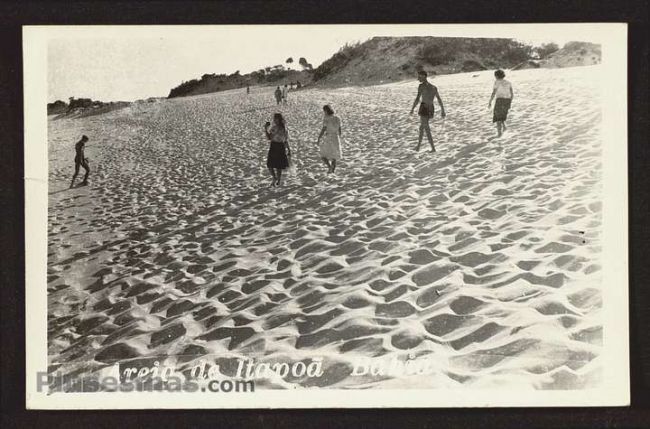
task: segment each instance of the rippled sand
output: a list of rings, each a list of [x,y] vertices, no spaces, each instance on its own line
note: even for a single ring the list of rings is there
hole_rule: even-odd
[[[530,70],[508,73],[516,92],[506,134],[498,140],[486,106],[493,80],[488,72],[436,78],[448,113],[444,126],[437,115],[433,125],[438,153],[414,152],[419,118],[407,115],[418,83],[290,93],[290,104],[280,108],[287,120],[300,172],[278,189],[269,188],[270,178],[263,167],[267,146],[261,126],[276,110],[270,88],[229,92],[137,105],[101,116],[49,121],[49,195],[48,342],[50,369],[69,374],[91,374],[120,361],[138,368],[156,361],[187,371],[201,359],[216,360],[224,374],[232,376],[235,359],[253,357],[264,363],[323,357],[323,377],[260,381],[268,387],[512,387],[546,389],[580,388],[600,383],[602,342],[600,249],[601,229],[600,99],[595,79],[597,66],[557,70]],[[344,122],[344,158],[335,177],[327,177],[315,144],[325,102],[332,105]],[[354,360],[365,357],[428,358],[436,369],[427,377],[350,376]],[[90,137],[87,152],[92,170],[89,186],[66,190],[73,168],[74,144],[82,132]]]

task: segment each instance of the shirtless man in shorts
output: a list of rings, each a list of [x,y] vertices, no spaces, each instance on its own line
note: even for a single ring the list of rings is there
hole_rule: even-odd
[[[441,117],[444,118],[446,116],[443,104],[436,86],[432,85],[427,79],[427,73],[423,70],[418,71],[418,79],[421,83],[418,87],[418,92],[410,113],[412,114],[415,108],[421,100],[421,101],[418,113],[420,117],[419,137],[416,151],[419,151],[425,131],[433,153],[436,151],[430,129],[429,122],[434,116],[434,97],[437,99],[441,109]]]

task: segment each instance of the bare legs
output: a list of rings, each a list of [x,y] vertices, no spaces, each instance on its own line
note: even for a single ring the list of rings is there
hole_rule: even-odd
[[[426,133],[427,138],[431,146],[431,151],[433,152],[437,151],[435,149],[429,123],[429,118],[426,116],[420,116],[420,122],[419,133],[418,144],[415,151],[419,151],[423,138],[424,134]]]
[[[70,188],[72,188],[75,180],[78,175],[79,171],[79,168],[82,167],[85,169],[85,174],[82,183],[82,185],[87,185],[87,179],[90,172],[90,168],[85,160],[83,161],[76,161],[75,164],[75,171],[71,181]]]
[[[276,187],[274,186],[279,186],[281,182],[282,170],[280,169],[275,168],[271,168],[269,167],[268,169],[271,174],[273,179],[271,185],[271,186]]]
[[[328,174],[333,173],[335,172],[336,166],[336,160],[334,159],[330,160],[324,157],[321,158],[321,159],[328,168]]]
[[[498,137],[501,137],[502,134],[506,129],[505,121],[497,121],[496,123],[497,125],[497,129]]]
[[[331,173],[332,169],[330,162],[327,158],[323,157],[321,158],[324,163],[328,168],[328,173]]]

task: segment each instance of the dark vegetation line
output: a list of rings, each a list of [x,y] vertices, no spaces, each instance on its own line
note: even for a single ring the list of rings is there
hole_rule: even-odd
[[[195,79],[182,83],[171,90],[168,98],[170,98],[214,92],[246,87],[247,85],[288,84],[299,87],[312,80],[313,67],[304,57],[300,57],[298,63],[302,70],[295,70],[291,68],[294,61],[292,56],[285,61],[287,68],[282,64],[263,68],[244,75],[237,71],[229,75],[223,74],[205,74],[199,79]]]

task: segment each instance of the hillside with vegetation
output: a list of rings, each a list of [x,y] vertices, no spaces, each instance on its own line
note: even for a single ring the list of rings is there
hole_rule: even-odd
[[[601,62],[601,46],[597,44],[582,42],[568,42],[563,48],[552,53],[540,61],[540,67],[549,68],[556,68],[582,66],[593,65]]]
[[[319,84],[340,85],[359,85],[383,83],[411,78],[421,69],[438,74],[445,74],[485,70],[540,67],[563,67],[592,64],[600,62],[600,46],[581,42],[570,42],[561,49],[557,45],[550,43],[535,47],[512,39],[486,38],[416,37],[375,37],[363,43],[347,45],[314,70],[314,82]]]
[[[205,74],[198,79],[194,79],[182,83],[170,91],[168,98],[180,97],[243,88],[247,86],[266,85],[281,85],[302,86],[312,81],[313,66],[303,57],[299,58],[297,63],[301,70],[293,69],[294,59],[291,57],[284,62],[287,66],[280,64],[273,66],[269,66],[243,75],[238,71],[231,74]]]
[[[128,107],[131,103],[122,101],[112,102],[106,102],[95,100],[88,98],[80,98],[70,97],[68,103],[60,100],[47,104],[47,115],[56,115],[57,118],[83,117],[88,116],[97,115]]]

